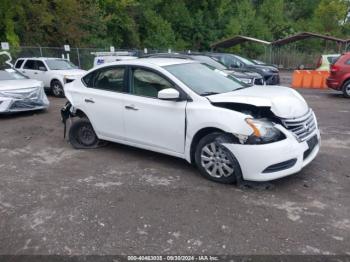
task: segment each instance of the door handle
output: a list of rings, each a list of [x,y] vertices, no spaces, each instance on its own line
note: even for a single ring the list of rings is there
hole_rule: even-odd
[[[135,111],[140,110],[134,106],[136,105],[127,105],[126,104],[125,109],[130,110],[134,110]]]
[[[34,74],[38,74],[38,72],[34,72]]]
[[[85,99],[84,101],[87,103],[95,103],[93,99]]]

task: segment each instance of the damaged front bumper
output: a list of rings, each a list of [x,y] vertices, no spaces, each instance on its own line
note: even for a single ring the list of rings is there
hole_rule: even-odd
[[[48,108],[49,104],[49,100],[48,100],[43,88],[41,87],[36,87],[30,88],[15,90],[5,91],[0,91],[0,113],[12,113],[19,112],[36,110],[40,110]]]
[[[255,181],[268,181],[284,177],[298,172],[315,158],[320,148],[320,134],[317,128],[306,142],[298,142],[293,134],[286,130],[285,131],[286,138],[280,141],[272,143],[259,145],[236,144],[232,143],[223,143],[224,146],[232,152],[239,162],[244,180]]]

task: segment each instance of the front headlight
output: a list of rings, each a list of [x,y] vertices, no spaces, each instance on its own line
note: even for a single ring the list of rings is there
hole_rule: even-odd
[[[240,78],[239,80],[247,84],[251,84],[253,81],[252,80],[254,79],[246,78]]]
[[[246,144],[265,144],[274,142],[279,141],[285,138],[285,136],[280,130],[276,128],[272,122],[265,120],[261,119],[257,119],[247,118],[246,121],[249,126],[253,129],[253,131],[252,135],[250,135],[246,141]]]

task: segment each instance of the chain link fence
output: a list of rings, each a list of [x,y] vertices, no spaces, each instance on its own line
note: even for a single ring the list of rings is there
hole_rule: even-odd
[[[104,48],[88,48],[70,47],[70,51],[66,52],[63,47],[52,47],[30,46],[22,46],[16,49],[12,48],[10,51],[14,62],[17,58],[22,57],[62,57],[67,58],[76,65],[83,69],[87,70],[93,67],[93,63],[95,55],[91,53],[98,52],[107,52],[111,50]],[[257,59],[263,62],[274,65],[282,69],[296,69],[301,68],[310,69],[315,68],[317,60],[320,57],[321,53],[307,53],[291,48],[274,48],[265,50],[265,53],[260,56],[252,58],[253,59]],[[168,49],[150,49],[146,50],[130,49],[117,49],[114,51],[126,51],[131,52],[136,56],[141,56],[145,54],[145,50],[148,54],[171,51]],[[185,53],[190,50],[170,50],[173,52]]]
[[[95,55],[92,53],[97,52],[109,52],[110,50],[106,48],[87,48],[71,47],[69,52],[65,51],[64,47],[52,47],[30,46],[22,46],[18,48],[13,48],[9,50],[13,59],[13,64],[17,58],[24,57],[55,57],[64,58],[68,59],[80,68],[87,70],[93,67],[93,63]],[[126,51],[131,53],[136,56],[141,56],[145,54],[145,52],[148,54],[164,52],[171,51],[168,49],[150,49],[152,50],[145,49],[141,50],[135,49],[115,49],[115,52],[121,51],[124,52]],[[178,52],[187,52],[185,51],[175,51]]]

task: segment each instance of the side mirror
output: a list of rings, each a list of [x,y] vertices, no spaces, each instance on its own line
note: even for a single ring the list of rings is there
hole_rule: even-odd
[[[45,67],[41,66],[39,66],[38,70],[43,71],[47,71]]]
[[[168,89],[164,89],[158,92],[158,98],[164,100],[178,100],[180,98],[180,94],[176,89],[172,88],[166,88]]]

